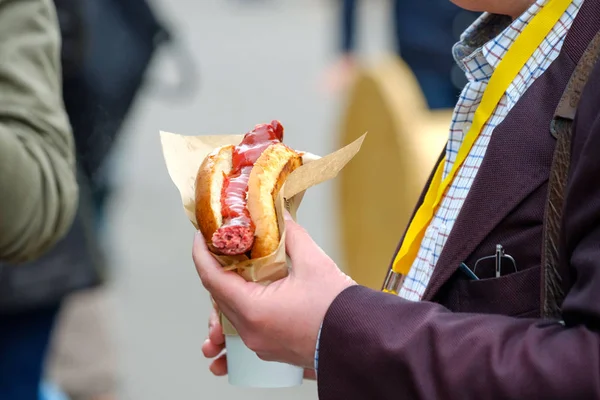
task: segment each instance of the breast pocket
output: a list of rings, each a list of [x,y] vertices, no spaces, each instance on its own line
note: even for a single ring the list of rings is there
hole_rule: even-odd
[[[460,294],[460,312],[466,312],[496,314],[518,317],[539,317],[540,297],[540,267],[537,266],[496,278],[476,280],[462,280],[458,283]]]

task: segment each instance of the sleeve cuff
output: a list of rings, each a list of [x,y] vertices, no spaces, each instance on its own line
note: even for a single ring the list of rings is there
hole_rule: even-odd
[[[318,370],[319,352],[319,345],[321,334],[323,323],[321,323],[318,334],[316,343],[316,347],[314,357],[314,366],[315,374]]]

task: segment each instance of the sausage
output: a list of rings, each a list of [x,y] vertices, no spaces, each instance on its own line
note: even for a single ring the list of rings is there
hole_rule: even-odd
[[[225,225],[218,229],[212,236],[212,244],[214,248],[224,255],[238,255],[246,253],[251,249],[254,242],[254,226],[244,225],[244,221],[238,224],[236,223]]]
[[[199,169],[196,182],[196,217],[201,231],[211,248],[216,254],[227,255],[237,255],[248,254],[252,258],[262,257],[274,251],[279,239],[279,234],[273,200],[286,177],[301,164],[301,157],[282,143],[284,128],[277,120],[267,124],[256,125],[254,129],[246,134],[238,146],[226,146],[214,150],[204,161]]]
[[[254,241],[255,227],[250,217],[247,205],[248,180],[253,166],[264,150],[274,143],[281,143],[283,135],[283,127],[275,121],[270,124],[257,125],[253,130],[245,135],[242,141],[238,146],[234,147],[232,159],[232,169],[229,175],[225,177],[221,195],[221,207],[223,219],[223,225],[213,234],[212,241],[213,246],[225,255],[231,255],[242,254],[250,250]]]

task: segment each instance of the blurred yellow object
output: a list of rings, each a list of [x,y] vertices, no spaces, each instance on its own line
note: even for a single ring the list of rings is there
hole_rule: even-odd
[[[431,111],[412,72],[402,60],[394,57],[383,61],[374,67],[358,70],[350,91],[339,135],[340,144],[347,144],[361,136],[365,131],[369,132],[359,154],[341,172],[337,181],[337,199],[343,269],[360,284],[375,289],[380,290],[397,245],[405,230],[425,183],[447,140],[452,110]]]

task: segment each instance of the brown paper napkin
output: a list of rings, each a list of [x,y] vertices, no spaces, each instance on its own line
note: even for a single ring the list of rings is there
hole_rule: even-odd
[[[307,189],[318,184],[334,178],[358,152],[367,133],[348,145],[324,157],[319,157],[309,153],[302,153],[303,165],[290,174],[275,200],[280,236],[280,242],[276,252],[265,257],[251,260],[244,256],[229,257],[212,254],[222,266],[230,270],[236,270],[245,280],[265,284],[284,278],[288,275],[288,264],[285,249],[285,225],[283,217],[284,208],[288,210],[295,221],[296,212]],[[198,169],[206,156],[216,148],[225,145],[239,145],[244,135],[218,135],[186,136],[160,131],[163,153],[169,174],[173,182],[179,191],[185,213],[192,224],[198,229],[198,225],[195,218],[195,182]],[[236,334],[235,330],[228,321],[222,318],[224,333],[230,335]]]

